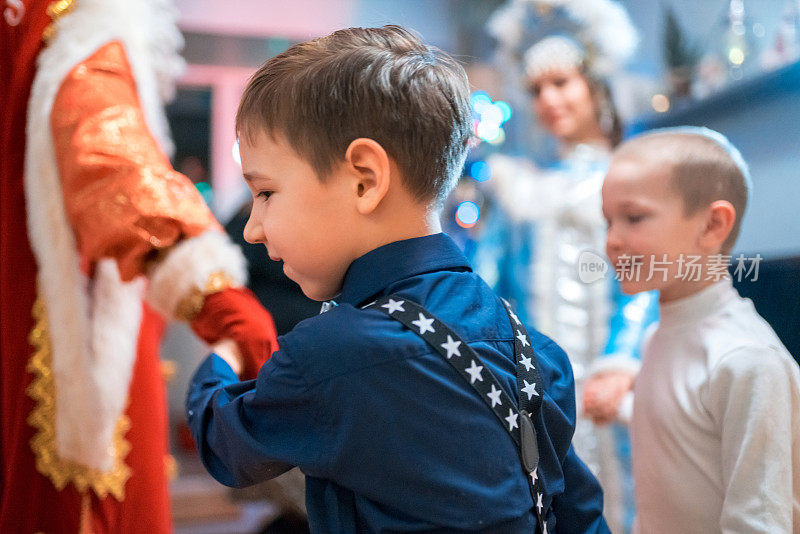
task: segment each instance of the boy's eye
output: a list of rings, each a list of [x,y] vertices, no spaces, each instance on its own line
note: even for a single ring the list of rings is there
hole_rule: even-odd
[[[632,224],[635,224],[642,221],[645,217],[644,215],[628,215],[627,218],[628,222]]]
[[[256,196],[264,200],[268,200],[273,193],[272,191],[259,191]]]

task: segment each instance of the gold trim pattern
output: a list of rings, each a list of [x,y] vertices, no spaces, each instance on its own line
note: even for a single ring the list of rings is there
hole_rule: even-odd
[[[114,431],[113,448],[114,465],[110,471],[101,471],[58,456],[55,433],[55,382],[52,369],[52,350],[45,306],[42,298],[37,298],[32,310],[35,323],[28,340],[34,349],[34,353],[28,363],[27,370],[35,376],[25,392],[35,401],[36,405],[26,421],[38,431],[30,442],[36,461],[36,467],[39,472],[50,479],[59,492],[69,483],[73,483],[79,492],[83,493],[88,489],[92,489],[101,499],[110,494],[120,501],[124,500],[124,486],[133,471],[123,462],[131,447],[125,436],[131,425],[129,417],[124,414],[118,420]]]
[[[43,38],[46,43],[51,40],[55,33],[55,22],[62,16],[68,13],[74,9],[76,0],[59,0],[50,3],[46,9],[46,14],[50,17],[52,21],[45,29],[43,34]]]
[[[177,319],[191,322],[199,313],[202,309],[206,296],[223,291],[234,286],[234,279],[230,274],[222,270],[211,273],[203,289],[195,286],[181,299],[176,307],[174,315]]]

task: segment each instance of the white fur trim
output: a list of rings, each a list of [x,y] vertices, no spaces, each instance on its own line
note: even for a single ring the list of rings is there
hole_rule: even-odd
[[[156,46],[150,36],[154,30],[161,39],[177,34],[173,16],[163,10],[163,2],[131,2],[127,0],[81,0],[70,13],[57,20],[55,37],[40,55],[28,107],[24,179],[30,243],[37,262],[39,290],[45,302],[52,346],[52,361],[56,393],[56,440],[59,457],[101,470],[110,469],[113,428],[125,407],[141,318],[141,280],[124,284],[104,262],[98,265],[99,277],[92,288],[81,270],[75,239],[66,214],[50,125],[50,115],[56,94],[68,72],[109,41],[120,40],[125,47],[137,84],[137,91],[150,129],[166,151],[171,147],[156,74],[159,64],[170,63],[162,72],[170,72],[176,64],[167,54],[156,53],[157,49],[166,50],[169,46]]]
[[[589,67],[592,72],[602,76],[608,76],[623,65],[632,55],[639,41],[638,33],[632,23],[624,7],[618,2],[611,0],[509,0],[506,4],[494,12],[487,23],[487,29],[499,42],[502,48],[510,52],[521,47],[527,48],[534,45],[534,42],[524,42],[531,23],[530,13],[537,13],[541,8],[550,9],[563,9],[566,17],[578,27],[569,33],[586,48],[594,51]],[[547,33],[560,34],[565,32],[563,24],[548,25],[547,16],[541,16],[533,23],[547,26],[536,38],[543,39]]]
[[[543,74],[560,68],[579,67],[584,58],[584,52],[578,43],[572,39],[561,35],[546,37],[529,48],[524,55],[525,73],[529,80],[534,80]]]
[[[641,367],[641,361],[629,356],[621,354],[613,354],[608,356],[598,358],[594,360],[589,370],[589,376],[591,376],[607,372],[624,372],[633,376],[637,375]]]
[[[126,408],[129,386],[136,357],[145,281],[141,276],[128,283],[121,282],[116,260],[104,259],[98,262],[90,290],[91,313],[90,322],[91,328],[90,351],[80,354],[70,354],[70,358],[59,358],[54,370],[56,377],[56,417],[55,421],[57,450],[65,457],[105,471],[113,467],[112,457],[109,453],[109,444],[113,443],[114,432],[119,418]]]
[[[212,273],[223,271],[230,275],[237,285],[244,285],[247,275],[246,262],[240,248],[229,239],[227,235],[215,230],[209,230],[199,236],[185,240],[174,247],[168,254],[153,270],[150,275],[150,285],[147,292],[147,300],[159,313],[168,318],[173,318],[177,304],[195,288],[204,289]]]

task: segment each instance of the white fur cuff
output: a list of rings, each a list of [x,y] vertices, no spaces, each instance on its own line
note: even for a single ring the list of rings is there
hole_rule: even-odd
[[[146,299],[151,306],[166,318],[170,319],[174,318],[176,309],[180,301],[194,290],[205,288],[212,274],[223,270],[231,278],[236,285],[244,285],[247,278],[246,261],[239,247],[230,240],[227,235],[215,230],[209,230],[199,236],[185,240],[173,247],[166,257],[152,270]]]

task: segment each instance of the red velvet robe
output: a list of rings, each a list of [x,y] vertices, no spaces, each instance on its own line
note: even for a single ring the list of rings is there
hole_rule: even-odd
[[[31,441],[37,431],[27,419],[37,404],[27,391],[33,377],[28,368],[34,349],[28,338],[35,325],[31,312],[36,298],[36,263],[26,231],[26,211],[23,178],[26,112],[36,68],[36,59],[43,47],[42,33],[51,21],[45,10],[50,1],[24,0],[22,7],[6,7],[6,20],[0,20],[0,97],[2,118],[0,144],[0,355],[0,440],[0,532],[49,533],[89,531],[98,532],[169,532],[171,528],[165,463],[167,455],[167,417],[165,392],[158,356],[159,341],[163,330],[163,320],[145,304],[126,413],[132,425],[124,436],[131,448],[123,460],[130,469],[121,500],[110,494],[100,496],[90,488],[80,492],[72,482],[58,490],[51,478],[38,471]],[[121,237],[116,244],[113,239],[93,252],[85,247],[99,240],[80,223],[80,208],[70,212],[85,271],[90,274],[95,254],[108,253],[117,257],[123,277],[128,278],[140,272],[147,249]],[[161,228],[171,236],[162,246],[215,224],[210,215],[201,215],[184,225],[176,213],[170,213],[170,225],[177,219],[177,229]],[[87,193],[79,187],[64,183],[65,204],[68,208],[85,202]],[[69,154],[58,154],[59,171],[75,178],[76,160]],[[60,146],[58,129],[71,127],[52,123],[57,152]],[[168,162],[162,154],[152,156],[161,163]],[[206,207],[194,205],[192,209],[203,211]],[[136,255],[125,253],[138,247]]]

